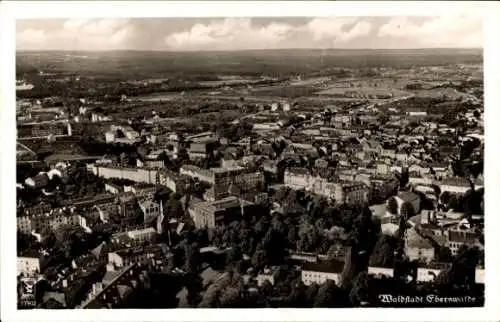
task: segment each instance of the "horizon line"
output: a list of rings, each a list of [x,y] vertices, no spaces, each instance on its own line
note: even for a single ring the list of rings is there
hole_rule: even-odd
[[[16,54],[22,52],[83,52],[96,53],[103,52],[101,53],[118,52],[155,52],[178,53],[223,52],[239,52],[262,51],[282,51],[286,50],[305,51],[307,50],[312,51],[327,51],[331,50],[350,51],[393,51],[416,50],[414,51],[423,50],[480,50],[484,51],[484,47],[440,47],[398,48],[296,48],[290,47],[292,48],[278,48],[268,49],[264,48],[246,49],[224,50],[179,50],[157,49],[120,49],[98,50],[89,50],[81,49],[77,50],[59,49],[16,49]]]

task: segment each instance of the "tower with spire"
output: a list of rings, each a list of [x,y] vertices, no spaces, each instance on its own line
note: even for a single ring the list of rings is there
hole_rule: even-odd
[[[160,213],[158,217],[157,218],[157,232],[160,236],[163,232],[163,225],[164,215],[163,206],[163,202],[164,201],[160,200]]]

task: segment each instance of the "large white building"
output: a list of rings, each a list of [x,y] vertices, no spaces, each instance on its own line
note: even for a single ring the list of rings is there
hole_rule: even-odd
[[[285,171],[284,178],[284,184],[290,188],[299,190],[302,189],[334,199],[338,203],[356,204],[357,203],[365,203],[369,201],[369,195],[370,191],[368,186],[360,182],[330,182],[326,179],[318,176],[312,176],[309,171],[301,168],[290,168]]]
[[[32,276],[38,274],[40,274],[44,267],[46,263],[46,259],[42,255],[37,252],[29,252],[17,257],[17,275],[22,274],[26,276]]]
[[[307,263],[302,266],[301,276],[302,282],[306,285],[310,285],[314,283],[319,284],[323,284],[329,280],[333,280],[338,286],[340,283],[341,275],[344,265],[344,263],[340,261],[333,261],[329,264],[321,263]]]

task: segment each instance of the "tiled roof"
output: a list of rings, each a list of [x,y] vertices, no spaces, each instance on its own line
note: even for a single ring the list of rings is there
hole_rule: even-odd
[[[417,194],[407,191],[403,191],[398,194],[398,197],[404,201],[405,202],[412,202],[412,201],[420,199],[420,198]]]
[[[344,262],[337,260],[331,260],[327,262],[315,263],[306,263],[302,265],[302,270],[305,271],[314,271],[328,273],[341,273],[344,267]]]
[[[433,245],[427,240],[416,232],[415,229],[408,229],[406,232],[406,247],[410,248],[429,249],[433,248]]]
[[[476,240],[476,235],[472,232],[466,231],[462,231],[450,230],[448,234],[448,240],[451,242],[455,242],[469,244],[474,244]]]

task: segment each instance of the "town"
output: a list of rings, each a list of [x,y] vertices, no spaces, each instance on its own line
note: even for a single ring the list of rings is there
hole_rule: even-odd
[[[178,54],[140,53],[17,53],[17,263],[19,308],[71,309],[122,308],[254,308],[482,306],[484,302],[484,189],[483,167],[484,133],[483,72],[481,51],[449,50],[381,51],[309,51],[218,53],[213,56],[203,53]],[[469,303],[386,303],[381,299],[402,296],[469,296]]]

